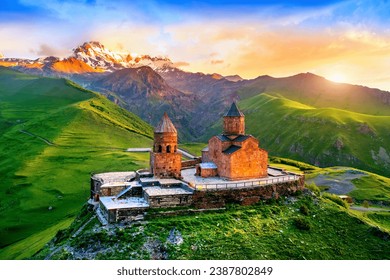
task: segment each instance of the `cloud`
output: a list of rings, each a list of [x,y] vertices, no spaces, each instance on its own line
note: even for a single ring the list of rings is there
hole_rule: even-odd
[[[181,61],[173,63],[174,68],[175,67],[179,67],[177,68],[182,67],[190,66],[190,63],[184,61]]]
[[[223,64],[224,62],[224,60],[211,60],[211,62],[210,63],[214,65],[219,64]]]
[[[46,44],[41,44],[38,50],[31,50],[31,52],[37,54],[39,56],[54,56],[59,55],[57,54],[61,52],[60,51]]]

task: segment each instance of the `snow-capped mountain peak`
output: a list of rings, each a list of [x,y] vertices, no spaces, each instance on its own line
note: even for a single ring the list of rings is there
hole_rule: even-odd
[[[139,55],[134,53],[126,52],[117,52],[109,50],[105,46],[100,43],[95,41],[90,41],[92,42],[87,42],[78,47],[73,50],[73,57],[84,62],[93,68],[107,71],[111,71],[120,69],[125,68],[130,68],[142,66],[148,66],[155,70],[164,67],[173,67],[173,63],[169,59],[165,57],[152,57],[148,55]]]

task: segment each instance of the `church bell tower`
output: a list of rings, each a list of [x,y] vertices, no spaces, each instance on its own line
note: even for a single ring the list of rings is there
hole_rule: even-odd
[[[150,165],[151,171],[155,177],[164,178],[181,178],[181,153],[177,151],[177,131],[175,127],[171,121],[166,113],[164,113],[163,118],[155,129],[154,134],[154,142],[153,149],[150,156]]]
[[[238,109],[236,102],[233,102],[228,112],[224,115],[223,120],[223,134],[228,135],[238,135],[245,134],[245,117],[243,113]]]

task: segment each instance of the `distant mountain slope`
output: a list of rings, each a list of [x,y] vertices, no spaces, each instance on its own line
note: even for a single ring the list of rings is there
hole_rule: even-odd
[[[193,112],[193,106],[198,102],[194,95],[184,93],[168,85],[160,75],[147,66],[143,66],[138,68],[129,68],[116,71],[108,75],[103,76],[90,84],[88,88],[101,92],[111,100],[130,111],[135,113],[145,120],[155,125],[159,122],[164,112],[167,112],[179,130],[180,136],[190,138],[193,133],[193,129],[188,124],[191,120],[190,116]]]
[[[247,131],[260,139],[261,146],[268,150],[271,154],[305,161],[322,167],[326,166],[339,165],[351,166],[375,172],[390,177],[390,116],[376,116],[332,108],[317,108],[281,97],[262,93],[243,100],[238,104],[245,114]],[[222,129],[219,122],[208,136]]]
[[[41,248],[59,228],[69,225],[89,195],[89,174],[93,172],[131,170],[147,166],[148,155],[125,153],[127,147],[142,147],[152,145],[152,128],[133,114],[117,106],[102,96],[83,89],[64,79],[43,78],[23,74],[0,67],[0,172],[2,176],[0,187],[0,259],[22,258]]]
[[[277,96],[283,97],[319,108],[325,108],[330,107],[367,114],[380,115],[390,115],[390,92],[380,90],[366,87],[332,82],[320,76],[309,73],[302,73],[291,77],[279,78],[275,78],[268,76],[262,76],[246,82],[237,92],[240,98],[243,99],[256,95],[263,92]]]

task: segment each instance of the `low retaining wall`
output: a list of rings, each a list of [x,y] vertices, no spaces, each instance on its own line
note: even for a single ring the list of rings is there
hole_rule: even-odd
[[[194,167],[197,166],[195,165],[201,163],[202,159],[200,157],[192,160],[190,160],[182,161],[181,163],[181,167],[183,168],[187,168]]]
[[[262,186],[255,186],[248,188],[234,188],[222,190],[195,191],[193,197],[193,205],[197,208],[217,208],[224,207],[228,203],[238,203],[242,205],[249,205],[254,204],[262,200],[266,200],[274,198],[277,199],[281,196],[287,196],[304,189],[304,175],[296,181],[285,182]]]
[[[146,201],[148,201],[150,208],[155,208],[176,207],[182,207],[189,206],[192,204],[193,200],[193,195],[187,194],[164,195],[158,196],[149,196],[145,192],[144,196]]]
[[[143,208],[121,209],[113,209],[107,210],[101,202],[100,204],[100,209],[104,217],[107,221],[109,223],[125,222],[129,222],[140,219],[140,218],[144,216],[145,212],[147,212],[147,208]]]

